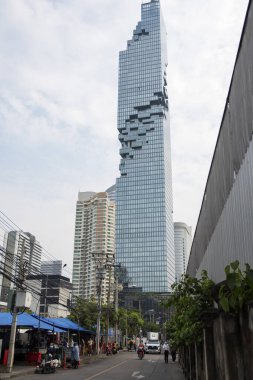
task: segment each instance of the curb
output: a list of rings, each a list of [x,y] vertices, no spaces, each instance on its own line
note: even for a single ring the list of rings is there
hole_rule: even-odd
[[[10,373],[2,372],[0,372],[0,380],[8,379],[26,375],[29,374],[34,373],[36,369],[36,367],[27,367],[29,368],[18,371],[14,371]],[[87,357],[83,359],[81,359],[80,366],[83,366],[91,364],[96,361],[103,359],[106,359],[107,357],[107,356],[103,354],[99,356],[95,356]],[[59,370],[63,369],[61,368],[57,369]]]
[[[21,376],[28,374],[34,373],[35,369],[36,368],[30,368],[26,370],[16,371],[9,373],[3,373],[5,372],[0,373],[0,380],[5,379],[13,378]]]

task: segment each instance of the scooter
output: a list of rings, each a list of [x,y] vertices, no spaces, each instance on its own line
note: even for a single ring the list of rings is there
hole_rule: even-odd
[[[52,354],[47,354],[49,355],[45,355],[44,359],[41,362],[39,366],[38,365],[35,371],[36,373],[40,373],[44,374],[53,373],[55,372],[57,367],[60,367],[61,363],[59,359],[55,358],[54,359]]]

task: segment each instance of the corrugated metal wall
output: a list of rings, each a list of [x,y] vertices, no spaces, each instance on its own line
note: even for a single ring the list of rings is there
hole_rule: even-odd
[[[219,134],[207,183],[189,260],[188,273],[195,275],[205,268],[212,277],[218,281],[224,278],[223,270],[225,265],[235,259],[239,259],[241,263],[249,262],[253,266],[253,169],[253,147],[252,143],[253,123],[253,10],[252,1],[250,1],[238,52],[235,66]]]

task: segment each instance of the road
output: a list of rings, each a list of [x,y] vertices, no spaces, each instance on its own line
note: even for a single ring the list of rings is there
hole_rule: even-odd
[[[55,380],[116,380],[132,380],[136,379],[143,380],[149,379],[156,380],[185,380],[181,370],[176,362],[174,364],[170,359],[168,364],[164,364],[163,355],[147,355],[141,360],[138,359],[136,352],[120,352],[116,355],[115,355],[94,361],[90,364],[81,365],[78,370],[72,369],[59,369],[56,373],[47,375],[39,374],[26,375],[26,380],[45,380],[45,376]]]

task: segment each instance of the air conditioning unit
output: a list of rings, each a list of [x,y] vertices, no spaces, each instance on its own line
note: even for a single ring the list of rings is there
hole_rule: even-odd
[[[21,308],[29,308],[31,307],[32,299],[32,294],[30,292],[24,291],[17,291],[16,294],[16,307]]]

